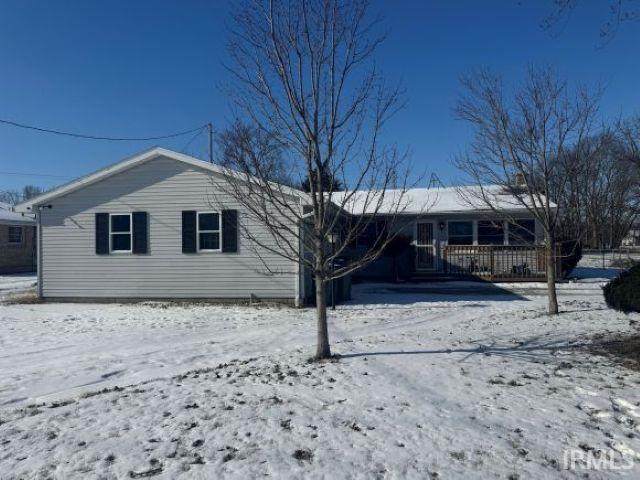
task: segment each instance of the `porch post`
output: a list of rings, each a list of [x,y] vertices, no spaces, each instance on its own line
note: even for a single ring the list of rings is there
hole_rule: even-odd
[[[506,219],[503,222],[503,244],[505,245],[509,245],[509,223]]]
[[[472,239],[473,245],[478,245],[478,221],[476,220],[472,220]]]

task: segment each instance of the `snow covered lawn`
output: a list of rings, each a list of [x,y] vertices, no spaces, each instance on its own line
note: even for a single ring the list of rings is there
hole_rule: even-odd
[[[640,252],[631,252],[619,251],[615,252],[609,251],[603,254],[590,252],[584,253],[579,263],[579,267],[587,270],[592,269],[597,269],[603,272],[608,269],[614,270],[618,269],[623,264],[640,263]]]
[[[0,305],[0,478],[252,478],[256,477],[323,478],[533,478],[582,477],[586,470],[563,470],[565,452],[611,452],[635,462],[632,470],[590,471],[590,479],[640,475],[640,372],[617,367],[609,358],[591,356],[581,346],[596,334],[634,331],[629,321],[640,321],[640,315],[627,316],[606,309],[598,283],[564,285],[560,294],[562,314],[553,320],[544,315],[546,301],[538,286],[503,286],[515,289],[459,292],[462,285],[357,285],[353,302],[329,313],[334,351],[343,357],[337,362],[307,364],[314,342],[314,311],[272,307],[145,304],[137,305],[56,304]]]
[[[21,274],[10,274],[0,275],[0,299],[4,298],[9,295],[28,291],[34,289],[37,281],[35,273],[25,273]]]

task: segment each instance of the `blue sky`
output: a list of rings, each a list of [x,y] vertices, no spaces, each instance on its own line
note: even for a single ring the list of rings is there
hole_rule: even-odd
[[[228,101],[216,86],[230,79],[221,64],[225,59],[225,26],[230,6],[225,0],[142,1],[0,0],[0,118],[61,130],[108,136],[149,136],[184,130],[210,121],[220,128],[229,121]],[[607,15],[607,1],[582,1],[564,28],[555,36],[541,30],[538,24],[551,7],[551,0],[439,0],[375,0],[372,7],[386,18],[391,35],[378,52],[378,64],[390,80],[402,80],[407,93],[408,106],[390,124],[385,138],[411,149],[414,164],[437,175],[446,183],[457,182],[462,176],[450,165],[453,156],[463,150],[470,137],[469,129],[453,116],[452,109],[459,94],[459,75],[475,67],[488,66],[514,84],[521,81],[528,64],[551,64],[572,82],[603,83],[608,87],[601,105],[604,119],[640,113],[639,63],[640,23],[623,25],[611,43],[597,49],[599,27]],[[49,187],[90,172],[158,143],[177,150],[183,149],[190,136],[158,142],[111,142],[80,140],[30,132],[0,125],[0,190],[18,188],[27,183]],[[187,150],[198,157],[206,155],[206,136],[200,135]],[[36,174],[41,176],[21,176],[7,173]]]

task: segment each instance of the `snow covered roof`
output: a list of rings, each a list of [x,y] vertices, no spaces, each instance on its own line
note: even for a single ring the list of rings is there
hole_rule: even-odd
[[[475,186],[462,186],[460,187],[434,188],[415,188],[404,191],[400,190],[387,190],[382,198],[380,191],[336,192],[332,194],[332,201],[341,206],[351,214],[393,213],[416,214],[434,214],[480,212],[491,211],[483,197],[489,200],[496,209],[510,212],[525,211],[526,207],[512,195],[504,192],[500,186],[493,186],[481,187]]]
[[[0,224],[5,225],[35,225],[35,221],[32,217],[21,214],[14,211],[12,206],[4,202],[0,202]]]

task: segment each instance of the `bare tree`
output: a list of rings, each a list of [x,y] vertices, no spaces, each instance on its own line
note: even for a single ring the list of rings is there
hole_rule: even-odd
[[[457,166],[469,176],[479,188],[462,190],[470,202],[483,205],[506,218],[510,218],[509,210],[514,207],[525,207],[543,229],[546,254],[546,274],[548,290],[548,310],[550,314],[558,314],[555,278],[556,264],[556,240],[560,212],[564,207],[564,198],[560,193],[569,179],[560,177],[561,172],[559,167],[574,145],[589,137],[593,127],[598,95],[592,95],[582,88],[572,95],[566,84],[549,68],[531,68],[523,86],[508,100],[505,94],[501,78],[484,69],[462,78],[464,92],[456,107],[457,116],[471,124],[475,130],[475,136],[468,152],[457,159]]]
[[[285,185],[294,186],[294,181],[291,176],[290,167],[287,162],[284,153],[285,148],[274,135],[254,127],[237,119],[232,125],[221,132],[217,139],[218,146],[221,151],[221,160],[220,164],[232,170],[243,171],[254,176],[264,175],[271,181]],[[256,157],[254,162],[247,162],[246,152],[250,152]]]
[[[344,190],[344,186],[341,183],[339,179],[329,176],[332,174],[329,172],[323,171],[319,173],[325,177],[322,182],[327,185],[331,184],[334,191],[339,191]],[[317,184],[315,177],[318,174],[314,171],[312,175],[307,177],[303,179],[301,184],[300,184],[299,188],[306,192],[310,192],[312,188],[312,184]]]
[[[559,237],[565,239],[575,239],[592,248],[614,248],[620,245],[622,238],[626,235],[637,215],[638,209],[638,174],[629,163],[632,155],[622,138],[614,131],[606,131],[594,137],[585,139],[582,143],[571,148],[559,165],[559,174],[552,179],[554,186],[552,190],[564,199],[564,207],[560,213]]]
[[[630,164],[635,166],[640,178],[640,115],[635,116],[635,117],[623,122],[619,122],[618,131],[620,132],[620,136],[625,147],[626,161]]]
[[[600,2],[600,6],[608,6],[608,16],[602,21],[599,34],[602,46],[611,41],[616,35],[619,29],[623,24],[640,20],[640,6],[636,0],[609,0]],[[553,31],[554,29],[561,28],[568,22],[572,14],[581,2],[580,0],[551,0],[552,8],[548,15],[546,15],[540,23],[541,28],[547,31]]]
[[[624,146],[625,157],[623,162],[625,166],[631,165],[634,170],[635,184],[632,193],[635,199],[636,214],[636,218],[640,217],[640,114],[624,122],[620,122],[618,129],[622,141]]]
[[[4,191],[0,190],[0,201],[11,205],[15,205],[23,201],[25,201],[38,195],[39,195],[45,191],[40,187],[32,185],[25,185],[21,191],[17,190],[8,190]]]
[[[23,187],[22,194],[22,201],[25,201],[35,197],[43,193],[44,189],[38,186],[32,185],[26,185]]]
[[[17,190],[0,190],[0,202],[6,203],[10,205],[15,205],[21,202],[22,197],[21,193]]]
[[[235,174],[228,174],[226,192],[248,212],[248,218],[240,224],[241,234],[260,256],[265,252],[282,257],[310,272],[314,278],[317,315],[317,360],[331,356],[327,320],[327,285],[333,280],[349,274],[378,258],[395,234],[399,215],[406,206],[404,200],[410,170],[403,155],[393,146],[383,144],[381,137],[385,124],[402,105],[400,89],[388,87],[372,62],[374,53],[385,37],[378,18],[370,17],[368,0],[244,0],[236,8],[230,30],[229,47],[232,63],[228,67],[234,83],[229,90],[235,110],[254,128],[278,147],[289,172],[298,185],[310,178],[308,192],[297,191],[271,180],[268,151],[240,136],[234,137],[233,145]],[[375,243],[361,256],[354,258],[347,254],[349,247],[370,224],[380,222],[383,211],[385,226]],[[247,226],[256,221],[267,228],[264,236]]]

